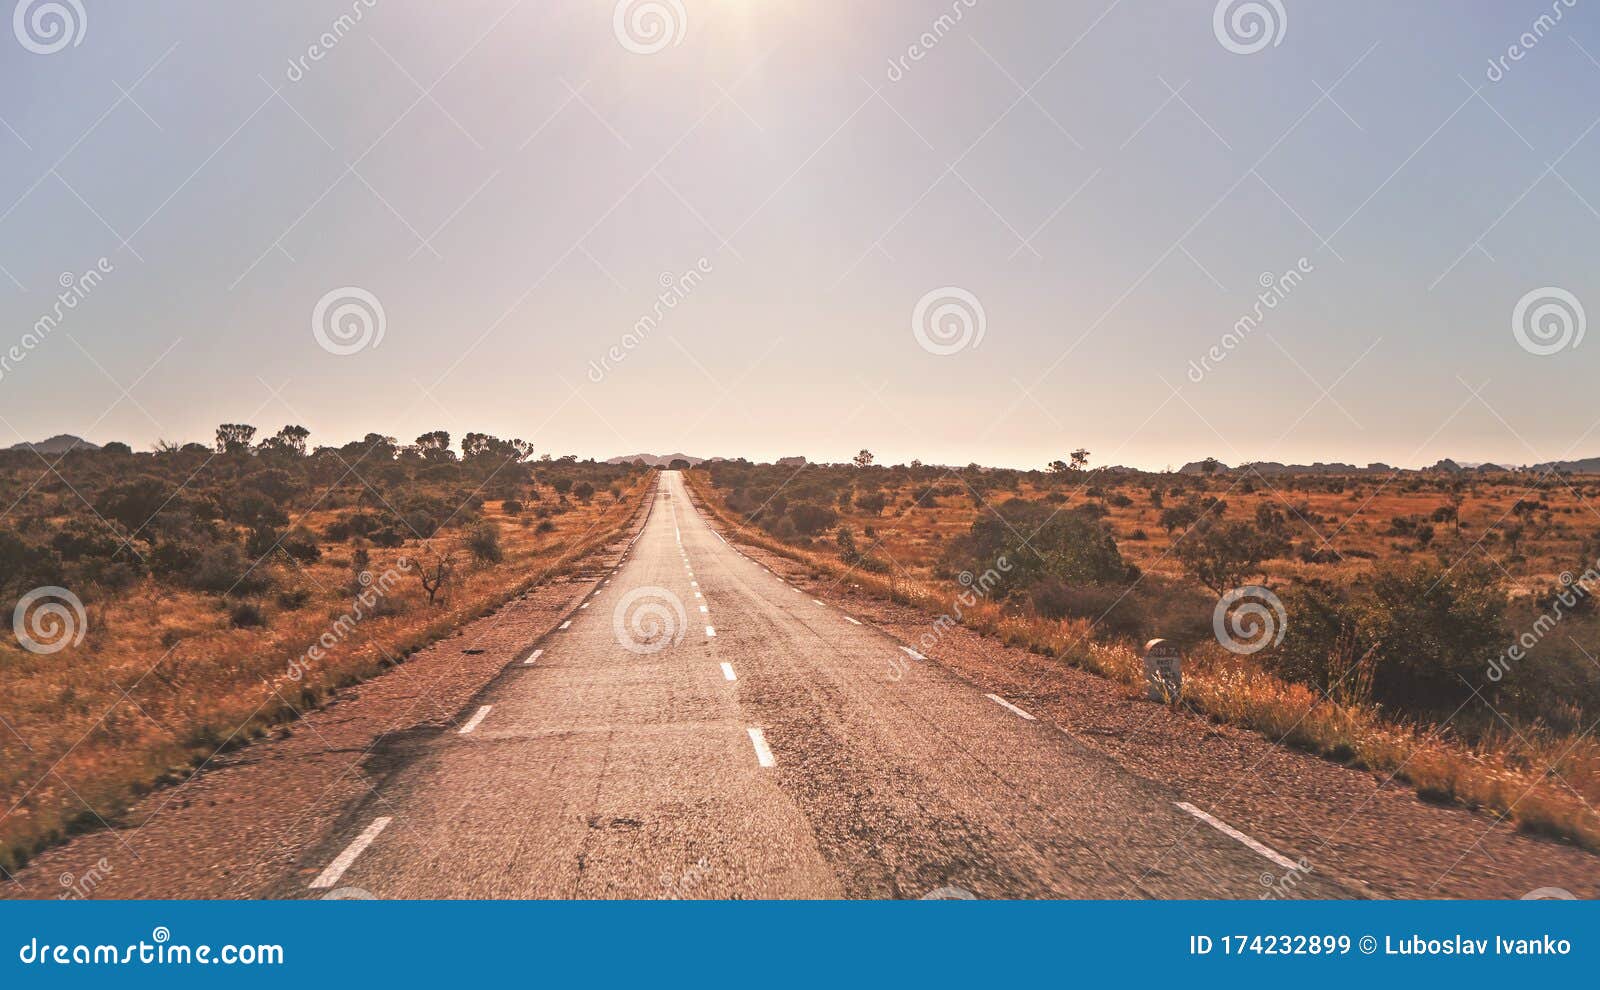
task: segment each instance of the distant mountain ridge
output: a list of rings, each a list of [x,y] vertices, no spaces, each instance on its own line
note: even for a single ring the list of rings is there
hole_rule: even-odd
[[[664,455],[643,453],[634,455],[609,458],[605,463],[613,465],[620,465],[633,464],[641,461],[650,467],[667,467],[672,461],[681,459],[688,462],[692,466],[697,466],[706,462],[705,458],[694,457],[683,453],[676,453]]]
[[[98,450],[100,446],[73,435],[60,434],[36,443],[23,442],[11,446],[8,450],[21,451],[31,450],[45,454],[60,454],[72,450]]]

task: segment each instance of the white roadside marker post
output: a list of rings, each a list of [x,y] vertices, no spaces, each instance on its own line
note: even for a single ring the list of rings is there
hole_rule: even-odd
[[[1182,651],[1176,644],[1164,639],[1153,639],[1146,643],[1144,650],[1144,671],[1149,699],[1165,703],[1175,703],[1181,696],[1181,681]]]

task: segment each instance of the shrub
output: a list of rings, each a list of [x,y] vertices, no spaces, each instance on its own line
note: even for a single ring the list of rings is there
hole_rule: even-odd
[[[292,611],[303,607],[308,604],[312,596],[311,589],[304,587],[296,587],[298,588],[282,590],[276,597],[276,601],[279,607],[287,611]]]
[[[247,560],[238,545],[233,543],[216,543],[199,552],[192,569],[187,576],[187,583],[197,590],[221,594],[249,595],[263,593],[270,585],[270,576],[264,564],[257,564],[254,559]]]
[[[490,522],[482,522],[469,531],[466,541],[467,548],[477,562],[487,564],[498,564],[504,560],[504,552],[500,542],[500,532],[498,526]]]
[[[523,511],[524,507],[521,501],[514,499],[508,499],[502,502],[502,510],[508,515],[514,516],[519,514]]]
[[[1098,634],[1135,638],[1141,635],[1145,627],[1145,619],[1134,597],[1124,589],[1102,586],[1074,586],[1055,578],[1045,578],[1028,588],[1028,596],[1036,614],[1049,619],[1075,618],[1092,621]]]
[[[1132,580],[1139,572],[1124,560],[1109,529],[1100,521],[1076,512],[1056,512],[1038,504],[1014,497],[998,507],[983,513],[973,522],[969,533],[953,541],[945,559],[957,569],[982,573],[1003,557],[1012,567],[1009,580],[1019,587],[1027,587],[1048,576],[1072,584],[1107,584]]]
[[[260,606],[253,602],[239,602],[230,612],[230,624],[236,628],[252,628],[266,625],[266,617]]]

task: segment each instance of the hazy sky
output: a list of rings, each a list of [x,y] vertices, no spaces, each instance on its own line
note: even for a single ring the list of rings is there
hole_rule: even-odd
[[[1600,453],[1600,339],[1579,347],[1574,299],[1600,319],[1600,10],[1581,0],[1230,2],[1153,2],[1085,0],[634,0],[619,13],[614,0],[276,0],[267,4],[211,0],[0,0],[14,30],[0,30],[0,442],[75,432],[96,441],[208,440],[217,422],[302,423],[329,444],[377,431],[407,440],[431,428],[522,436],[546,452],[602,456],[643,451],[839,460],[866,446],[882,459],[1037,466],[1086,445],[1097,462],[1157,467],[1202,458],[1428,463],[1441,457],[1518,463]],[[1223,341],[1257,306],[1263,280],[1298,270],[1253,330]],[[341,324],[339,293],[381,304],[382,323]],[[949,301],[981,304],[982,322],[939,322]]]

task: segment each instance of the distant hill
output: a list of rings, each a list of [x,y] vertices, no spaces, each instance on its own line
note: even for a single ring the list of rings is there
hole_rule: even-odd
[[[1548,462],[1531,466],[1531,470],[1542,472],[1559,471],[1572,474],[1600,474],[1600,457],[1593,457],[1577,460]]]
[[[1232,468],[1217,461],[1216,474],[1223,475],[1236,471],[1248,471],[1262,476],[1283,475],[1317,475],[1390,474],[1397,470],[1417,470],[1428,472],[1456,474],[1471,471],[1482,474],[1498,473],[1516,470],[1491,463],[1462,463],[1446,458],[1422,469],[1396,469],[1380,462],[1371,463],[1364,468],[1344,463],[1285,464],[1277,462],[1255,462]],[[1530,470],[1543,471],[1555,469],[1574,474],[1600,474],[1600,458],[1590,458],[1585,460],[1558,462],[1552,464],[1534,465]],[[1190,475],[1203,474],[1203,462],[1190,462],[1179,469],[1179,474]]]
[[[99,446],[72,435],[61,434],[36,443],[21,443],[11,446],[9,450],[22,451],[32,450],[44,454],[60,454],[72,450],[98,450]]]
[[[695,457],[681,453],[675,453],[664,455],[642,454],[610,458],[605,463],[613,465],[620,465],[631,464],[642,461],[648,466],[655,467],[665,467],[675,460],[681,459],[687,461],[693,466],[697,466],[705,462],[704,458]]]

